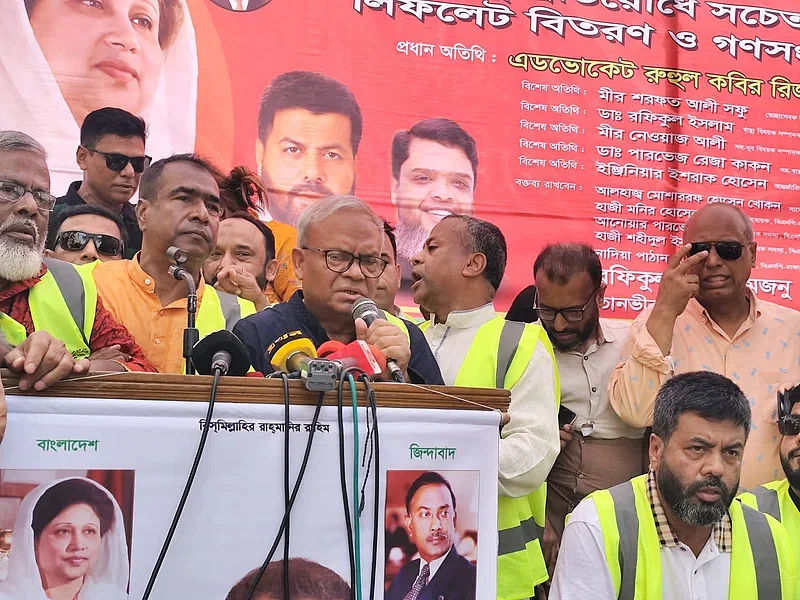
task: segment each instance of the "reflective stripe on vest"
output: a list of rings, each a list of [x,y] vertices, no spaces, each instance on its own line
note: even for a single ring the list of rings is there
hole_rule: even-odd
[[[547,580],[548,574],[541,547],[545,521],[546,483],[530,494],[521,498],[500,497],[498,501],[498,576],[497,599],[502,600],[517,600],[533,597],[535,586]],[[557,402],[560,395],[560,386],[552,348],[544,330],[538,325],[513,322],[497,317],[479,328],[455,380],[455,386],[511,388],[520,380],[532,358],[538,344],[543,344],[553,361]],[[431,325],[423,322],[424,330]]]
[[[232,330],[239,320],[257,312],[255,306],[252,302],[218,290],[207,284],[204,289],[202,300],[198,308],[196,323],[200,339],[212,333],[223,329]],[[185,373],[185,362],[182,368]]]
[[[34,331],[46,331],[54,337],[63,341],[67,349],[76,360],[88,357],[90,353],[89,341],[93,330],[97,300],[96,288],[90,271],[84,271],[69,263],[53,259],[46,259],[47,271],[42,277],[29,291],[28,299]],[[12,346],[20,344],[28,336],[24,326],[4,314],[0,322],[0,328]]]
[[[607,563],[619,600],[646,600],[663,597],[662,583],[661,548],[646,489],[646,474],[607,490],[596,492],[589,496],[595,503],[603,536]],[[729,587],[729,598],[739,600],[788,600],[795,597],[795,580],[794,565],[786,532],[774,519],[734,501],[729,508],[732,531],[732,546]]]
[[[384,317],[391,323],[399,327],[403,331],[410,343],[410,335],[406,323],[401,319],[389,313],[384,312]]]
[[[795,557],[795,564],[800,566],[800,511],[790,494],[790,487],[788,479],[784,479],[764,484],[755,488],[750,492],[741,494],[738,498],[742,503],[771,516],[782,523],[789,537]]]

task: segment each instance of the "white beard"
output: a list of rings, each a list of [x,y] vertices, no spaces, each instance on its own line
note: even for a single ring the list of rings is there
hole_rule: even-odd
[[[430,233],[418,224],[411,224],[400,221],[396,228],[395,233],[397,244],[398,255],[409,260],[423,249],[425,243]]]
[[[41,268],[45,242],[46,241],[32,220],[15,217],[8,220],[0,226],[0,279],[11,282],[19,282],[36,276]],[[36,231],[35,239],[33,244],[20,243],[4,235],[7,230],[21,224],[28,224],[33,226]]]

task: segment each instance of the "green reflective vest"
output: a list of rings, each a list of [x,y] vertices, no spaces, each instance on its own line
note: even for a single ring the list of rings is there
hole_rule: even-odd
[[[91,272],[76,267],[70,263],[54,259],[44,259],[48,269],[42,278],[29,291],[29,307],[35,331],[47,331],[55,338],[62,340],[73,357],[78,360],[88,357],[90,353],[89,343],[94,324],[97,301],[97,291]],[[0,329],[12,346],[17,346],[25,340],[27,333],[24,326],[5,314],[0,314]]]
[[[546,484],[542,484],[539,488],[527,496],[516,498],[500,496],[498,502],[498,553],[497,600],[519,600],[534,597],[534,587],[549,578],[541,546],[545,521]],[[560,399],[560,382],[551,344],[544,330],[538,325],[507,321],[499,316],[480,327],[455,380],[455,386],[512,389],[521,378],[532,358],[537,345],[541,343],[553,359],[556,400]],[[424,324],[425,328],[431,326],[429,322]]]
[[[781,522],[788,534],[795,558],[795,565],[800,569],[800,511],[789,494],[790,487],[787,479],[779,480],[755,488],[752,492],[743,493],[738,498],[741,502],[766,514]]]
[[[659,539],[646,489],[646,474],[612,488],[590,494],[597,508],[610,573],[619,600],[649,600],[662,598],[662,572]],[[729,595],[730,600],[795,600],[797,592],[793,558],[787,534],[784,528],[774,519],[738,502],[733,502],[729,510],[732,526],[732,549],[730,566]]]

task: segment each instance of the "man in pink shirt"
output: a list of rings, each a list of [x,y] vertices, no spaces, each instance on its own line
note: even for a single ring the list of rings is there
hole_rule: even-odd
[[[753,428],[745,450],[740,484],[744,490],[777,479],[781,472],[776,414],[776,394],[779,385],[800,369],[800,312],[759,299],[747,285],[755,263],[757,246],[750,220],[742,210],[727,204],[711,204],[700,209],[687,221],[684,233],[685,246],[670,260],[662,277],[655,305],[641,313],[632,326],[630,336],[622,351],[624,360],[615,370],[609,382],[609,400],[621,419],[634,428],[652,424],[654,402],[659,388],[670,376],[691,371],[708,370],[722,374],[737,383],[748,397],[753,415]]]

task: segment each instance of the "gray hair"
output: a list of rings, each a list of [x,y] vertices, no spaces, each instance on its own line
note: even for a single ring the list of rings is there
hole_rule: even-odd
[[[39,156],[46,161],[47,155],[45,148],[36,140],[27,134],[13,130],[0,130],[0,154],[17,151],[22,151],[31,152]]]
[[[307,207],[300,216],[297,226],[297,245],[302,248],[306,245],[310,227],[327,219],[337,212],[344,210],[351,210],[361,212],[375,223],[376,229],[382,232],[384,227],[384,222],[366,202],[353,195],[334,195],[325,198]]]

